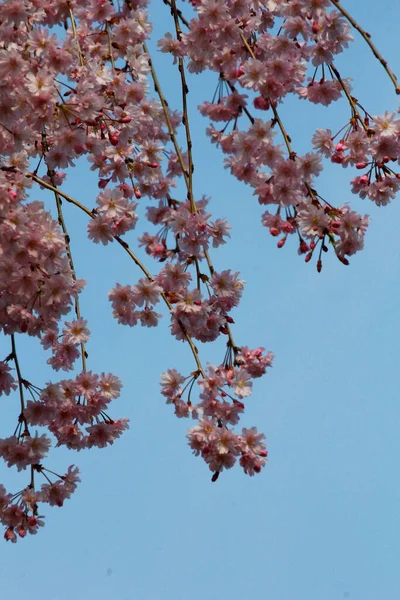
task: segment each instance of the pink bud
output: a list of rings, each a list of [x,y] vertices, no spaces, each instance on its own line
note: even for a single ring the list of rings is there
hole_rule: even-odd
[[[268,100],[262,96],[258,96],[253,100],[253,104],[256,109],[261,110],[267,110],[270,108],[270,104]]]
[[[317,271],[320,273],[322,269],[322,262],[323,261],[319,260],[317,262]]]
[[[312,25],[312,32],[315,34],[317,34],[319,30],[319,26],[317,21],[314,21]]]
[[[104,189],[107,185],[111,179],[112,178],[107,178],[109,179],[100,179],[98,183],[98,187],[101,189]]]
[[[356,168],[359,169],[363,169],[367,167],[368,165],[368,163],[364,162],[360,162],[356,164]]]
[[[12,527],[8,527],[4,535],[4,537],[7,541],[11,540],[16,539],[16,537],[14,531]]]
[[[126,124],[131,122],[132,120],[132,118],[130,116],[126,115],[120,118],[119,123],[123,123]]]
[[[285,243],[287,238],[285,237],[281,239],[280,239],[277,244],[278,249],[283,247]]]
[[[305,260],[306,264],[307,263],[311,260],[312,256],[312,252],[310,252],[306,255]]]
[[[137,199],[140,199],[142,196],[141,192],[136,187],[134,190],[134,194]]]
[[[303,240],[300,241],[299,250],[299,254],[303,254],[309,251],[310,249],[307,243]]]
[[[110,143],[114,146],[117,146],[119,139],[118,135],[116,134],[109,134],[109,139]]]
[[[269,229],[271,235],[275,237],[278,235],[279,235],[280,231],[279,229],[275,227],[271,227],[270,230]]]
[[[292,233],[293,229],[294,229],[292,224],[288,222],[286,222],[283,226],[282,228],[285,233]]]
[[[331,162],[338,164],[341,164],[343,161],[343,156],[340,154],[336,152],[332,155],[331,160]]]

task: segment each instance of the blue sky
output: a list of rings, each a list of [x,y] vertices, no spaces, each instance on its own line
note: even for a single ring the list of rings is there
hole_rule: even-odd
[[[61,508],[46,512],[46,527],[37,535],[15,545],[0,543],[0,596],[7,599],[74,600],[241,600],[256,597],[274,600],[394,600],[400,596],[400,525],[398,361],[399,355],[399,199],[383,209],[353,197],[348,188],[351,171],[328,167],[317,188],[336,206],[350,200],[357,209],[372,216],[365,248],[345,268],[329,251],[321,274],[297,256],[293,243],[280,250],[259,222],[262,211],[246,186],[237,182],[222,168],[221,154],[203,136],[207,121],[194,112],[201,99],[211,100],[216,80],[211,74],[189,80],[195,167],[195,193],[210,195],[213,216],[226,216],[233,227],[231,243],[213,252],[215,267],[239,270],[246,284],[242,303],[235,313],[234,337],[239,345],[264,346],[276,354],[274,366],[263,380],[257,381],[242,425],[255,425],[267,435],[270,462],[261,474],[251,479],[237,469],[224,473],[214,485],[203,461],[192,456],[185,439],[187,421],[178,421],[159,393],[159,374],[172,366],[184,372],[194,368],[187,348],[168,336],[168,318],[155,330],[121,328],[113,321],[106,293],[116,282],[133,284],[141,276],[118,246],[98,247],[86,240],[86,218],[67,205],[65,209],[78,275],[89,282],[82,296],[82,311],[93,333],[88,348],[90,370],[114,372],[125,382],[122,397],[113,404],[112,415],[130,417],[132,427],[112,448],[76,454],[65,450],[54,450],[48,460],[57,471],[75,462],[82,470],[82,481],[74,497]],[[397,99],[382,69],[358,37],[351,50],[337,61],[342,74],[354,76],[354,93],[372,114],[397,109]],[[362,16],[355,0],[345,3],[357,15],[399,75],[400,63],[397,43],[400,8],[392,2],[364,0]],[[331,109],[309,107],[305,102],[291,101],[281,110],[297,151],[307,151],[312,132],[318,127],[339,127],[348,117],[344,101]],[[23,376],[40,386],[52,376],[35,339],[20,345]],[[97,192],[95,180],[82,165],[70,177],[65,189],[90,207]],[[162,86],[172,106],[180,99],[167,57],[154,57],[160,70]],[[167,31],[168,11],[160,1],[151,5],[158,38]],[[203,361],[221,361],[223,346],[200,348]],[[13,423],[16,398],[4,397],[4,423]],[[11,472],[0,464],[0,479],[10,482]],[[33,198],[53,202],[46,192],[37,190]],[[21,483],[20,476],[14,475],[15,487]],[[157,265],[146,262],[154,272]]]

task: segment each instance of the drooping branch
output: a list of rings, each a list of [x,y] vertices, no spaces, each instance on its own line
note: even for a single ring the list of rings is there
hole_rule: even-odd
[[[392,82],[394,86],[396,94],[400,95],[400,89],[397,78],[396,76],[371,39],[371,35],[362,28],[359,24],[341,4],[338,0],[331,0],[332,3],[337,9],[348,21],[353,27],[359,33],[370,48],[372,52],[384,69]]]
[[[37,176],[33,173],[26,173],[25,175],[43,187],[57,194],[81,210],[92,219],[96,218],[95,213],[75,199]],[[132,250],[127,242],[117,235],[113,235],[113,239],[121,246],[149,281],[154,281],[153,277],[144,265]],[[202,377],[205,377],[205,372],[200,360],[197,348],[182,322],[178,321],[186,340],[189,345],[197,366],[197,368]],[[163,292],[161,296],[168,309],[172,311],[172,306],[166,294]]]

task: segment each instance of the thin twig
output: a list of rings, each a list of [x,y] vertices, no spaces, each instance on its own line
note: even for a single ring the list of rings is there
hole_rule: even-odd
[[[84,212],[88,216],[94,220],[96,216],[93,211],[92,211],[75,199],[43,180],[33,173],[25,173],[26,176],[45,188],[58,194],[68,202],[72,204]],[[139,259],[130,248],[128,243],[119,236],[112,236],[144,274],[149,281],[154,281],[154,279],[150,273]],[[191,337],[187,332],[182,322],[178,321],[186,340],[190,347],[196,363],[199,372],[204,379],[205,375],[205,372],[198,355],[198,351]],[[170,311],[173,308],[165,293],[161,293],[164,302]]]
[[[150,67],[155,89],[160,99],[162,106],[166,123],[167,123],[168,131],[171,141],[173,144],[185,179],[185,183],[188,185],[189,174],[186,169],[182,154],[174,132],[170,115],[168,103],[163,93],[156,73],[153,64],[148,48],[144,41],[143,46],[144,51],[148,56],[148,63]]]
[[[66,225],[62,209],[62,201],[59,193],[57,190],[54,194],[56,202],[58,217],[58,221],[63,232],[65,240],[66,250],[72,274],[72,279],[76,282],[77,279],[72,254],[70,243],[70,237]],[[82,370],[86,373],[87,364],[86,366],[87,353],[84,342],[80,343],[81,350]],[[76,294],[74,303],[75,307],[75,312],[78,319],[81,317],[79,297]],[[48,173],[54,187],[58,190],[54,182],[52,173],[49,169]]]
[[[21,372],[18,358],[16,349],[15,338],[15,334],[11,334],[11,343],[12,353],[11,355],[14,362],[17,374],[19,392],[20,398],[21,412],[22,418],[24,413],[25,405],[23,386],[23,380]]]
[[[80,66],[84,66],[84,60],[83,56],[79,42],[77,35],[77,32],[75,19],[71,5],[69,1],[70,0],[67,0],[67,4],[69,11],[71,22],[72,29],[73,33],[73,36],[77,44],[78,50],[79,60]]]
[[[183,116],[182,121],[185,128],[187,146],[188,164],[188,179],[187,186],[188,198],[190,205],[191,211],[194,215],[197,211],[197,207],[193,195],[193,173],[194,169],[192,151],[192,144],[187,103],[187,97],[189,90],[186,79],[185,71],[182,57],[178,57],[178,66],[181,79],[182,102]],[[171,0],[171,12],[174,19],[176,35],[178,41],[181,41],[182,35],[175,0]]]
[[[349,22],[359,33],[368,45],[376,58],[380,62],[393,84],[394,85],[396,94],[400,95],[400,88],[396,76],[389,66],[387,62],[383,57],[371,40],[370,34],[363,29],[347,11],[337,0],[331,0],[332,3],[338,10]]]
[[[332,62],[329,67],[337,79],[348,100],[353,112],[354,117],[359,120],[365,132],[368,133],[369,129],[365,123],[358,110],[356,102],[347,89],[347,88],[338,71]]]
[[[190,24],[189,23],[184,16],[181,10],[180,10],[176,8],[176,13],[178,17],[185,26],[189,28]],[[172,4],[171,0],[163,0],[164,4],[168,5],[172,10]]]
[[[192,144],[187,103],[187,95],[189,91],[186,78],[183,59],[179,58],[178,63],[181,80],[183,115],[182,121],[185,127],[186,138],[187,142],[188,166],[187,177],[185,177],[185,182],[187,187],[187,191],[192,213],[196,214],[197,208],[193,193],[193,165]],[[179,18],[187,27],[189,24],[184,18],[181,12],[177,9],[175,0],[168,1],[164,2],[169,5],[174,21],[177,39],[181,40],[182,33],[179,22]],[[165,113],[168,113],[168,105],[162,93],[160,85],[157,78],[154,78],[155,72],[153,67],[152,73],[156,89],[159,95]],[[228,343],[235,353],[239,350],[234,341],[232,333],[228,323],[226,323],[225,327],[228,337]],[[211,276],[215,273],[215,269],[211,260],[208,250],[204,247],[203,250]],[[175,134],[172,131],[174,139],[174,146],[177,147]],[[165,114],[167,122],[168,121],[167,114]]]

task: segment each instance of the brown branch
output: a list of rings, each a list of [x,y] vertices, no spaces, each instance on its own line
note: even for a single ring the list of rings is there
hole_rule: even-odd
[[[182,100],[183,116],[182,121],[184,125],[187,143],[188,165],[188,178],[187,185],[188,199],[191,207],[191,211],[194,215],[197,211],[197,207],[193,195],[193,173],[194,169],[192,151],[192,144],[187,103],[187,97],[189,90],[186,79],[183,60],[180,56],[178,59],[178,64],[181,80]],[[182,33],[177,13],[176,0],[171,0],[171,10],[174,20],[177,40],[181,42]]]
[[[361,124],[365,132],[368,133],[370,129],[366,125],[359,112],[357,107],[356,100],[352,97],[347,88],[338,71],[332,62],[329,66],[330,70],[332,71],[339,83],[347,98],[352,110],[354,118],[358,120]]]
[[[73,33],[73,36],[77,44],[78,50],[79,60],[80,66],[84,66],[85,62],[84,63],[84,58],[82,53],[77,34],[76,24],[74,14],[69,0],[67,0],[67,4],[69,11],[71,22],[72,29]]]
[[[16,349],[15,338],[15,334],[11,334],[11,350],[12,348],[11,356],[14,362],[17,374],[19,393],[20,397],[21,413],[22,418],[23,416],[25,405],[24,395],[23,388],[23,378],[21,372],[18,358]],[[26,421],[25,424],[26,427]]]
[[[185,180],[187,185],[189,176],[185,166],[182,154],[174,132],[170,115],[169,110],[169,106],[167,101],[163,93],[156,73],[153,64],[148,48],[144,41],[143,46],[144,51],[148,56],[148,63],[150,67],[155,89],[160,99],[168,129],[170,139],[174,146]]]
[[[148,51],[146,44],[144,42],[143,46],[144,50],[149,56],[149,64],[154,84],[155,89],[159,97],[163,109],[169,132],[170,138],[174,146],[183,171],[189,199],[193,214],[197,212],[196,204],[193,196],[192,185],[193,162],[192,155],[192,145],[190,133],[188,113],[186,101],[187,89],[183,63],[180,63],[180,68],[184,114],[183,121],[185,125],[188,151],[189,170],[185,168],[182,154],[172,127],[169,111],[169,105],[164,95],[159,81]],[[215,270],[210,257],[208,250],[203,248],[204,253],[211,276],[214,274]],[[229,345],[237,352],[238,348],[235,343],[228,323],[226,323],[226,329],[228,333]],[[175,21],[176,30],[178,39],[180,39],[181,33],[179,22]],[[169,5],[171,9],[171,13],[174,17],[172,2],[166,1],[165,3]],[[176,10],[178,16],[180,11]],[[186,24],[184,20],[180,19]]]
[[[181,10],[180,10],[176,8],[176,13],[181,22],[188,28],[191,26],[184,16]],[[172,1],[170,0],[163,0],[164,4],[168,5],[172,10]]]
[[[363,29],[347,11],[347,10],[342,7],[338,0],[331,0],[332,3],[337,9],[349,22],[359,33],[370,48],[372,52],[377,59],[383,67],[393,84],[394,85],[396,94],[400,95],[400,88],[396,76],[389,66],[387,62],[383,57],[371,40],[370,34]]]
[[[96,216],[93,211],[92,211],[75,199],[43,180],[33,173],[25,173],[26,176],[50,191],[58,194],[68,202],[72,204],[84,212],[88,216],[94,220]],[[154,281],[154,279],[150,273],[131,249],[128,243],[119,236],[112,236],[124,250],[143,273],[149,281]],[[198,355],[198,351],[191,337],[182,323],[178,321],[186,340],[190,347],[196,363],[199,372],[204,379],[205,373]],[[165,293],[160,294],[169,310],[173,308]]]
[[[72,254],[70,243],[70,237],[67,228],[62,209],[62,201],[57,187],[54,183],[53,176],[49,169],[48,173],[53,185],[57,190],[54,194],[56,202],[58,217],[58,221],[63,232],[65,240],[66,250],[72,274],[72,277],[75,283],[77,279]],[[82,369],[85,373],[87,368],[86,361],[88,355],[84,343],[80,342],[81,352]],[[75,308],[75,312],[78,319],[81,317],[79,297],[76,294],[74,304]]]

